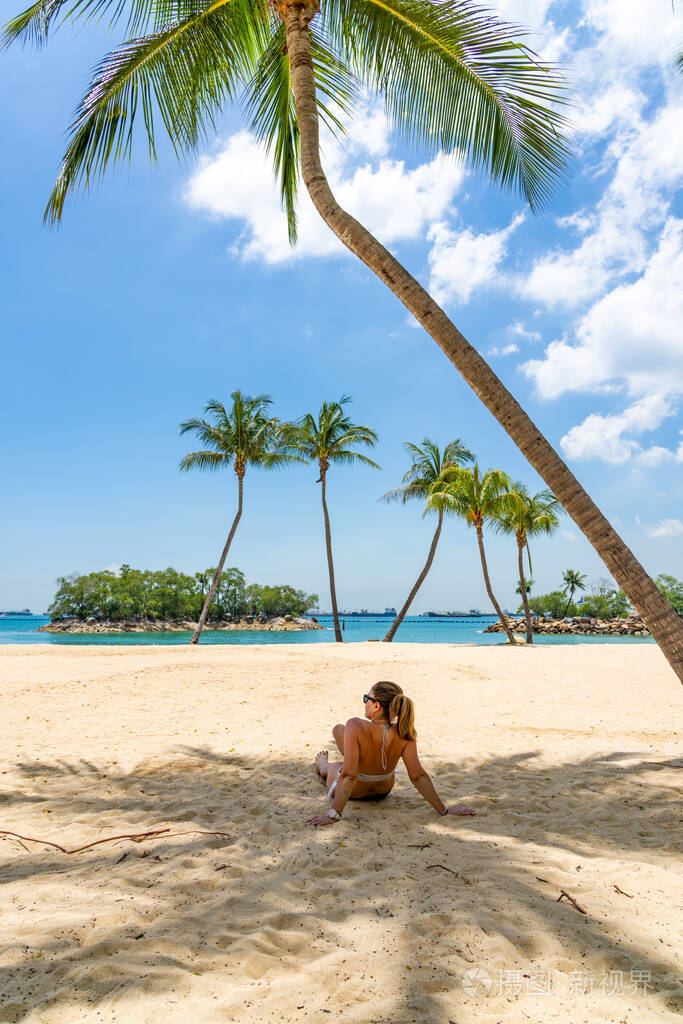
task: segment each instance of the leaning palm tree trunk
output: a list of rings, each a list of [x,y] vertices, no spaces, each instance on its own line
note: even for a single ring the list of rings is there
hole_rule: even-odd
[[[475,526],[477,537],[480,557],[485,584],[488,596],[493,606],[510,643],[514,645],[516,641],[508,624],[507,618],[504,615],[493,593],[490,581],[484,547],[482,529],[480,525]]]
[[[332,552],[330,522],[326,501],[326,473],[323,469],[321,473],[321,490],[324,519],[326,547],[328,566],[330,590],[331,600],[336,642],[343,642],[343,639],[340,627],[336,594],[335,578]]]
[[[479,354],[466,340],[433,299],[391,254],[362,225],[339,206],[329,186],[320,161],[316,90],[305,7],[288,7],[286,18],[286,36],[300,137],[302,176],[316,209],[337,237],[387,285],[434,339],[489,410],[501,424],[592,544],[643,619],[676,673],[683,683],[683,624],[646,572],[555,451]]]
[[[571,604],[573,599],[574,589],[575,588],[571,587],[569,597],[567,604],[565,608],[564,615],[563,617],[567,618],[567,613]]]
[[[387,633],[383,639],[383,642],[391,642],[396,632],[408,611],[414,599],[426,577],[432,565],[441,531],[443,519],[443,510],[439,509],[438,516],[438,522],[424,567],[401,609],[397,615]]]
[[[528,644],[533,644],[533,629],[531,619],[531,614],[528,599],[526,583],[523,567],[523,555],[524,545],[518,542],[518,566],[521,592],[525,615],[526,625],[526,638]]]
[[[215,574],[212,583],[205,600],[195,631],[189,644],[197,644],[205,625],[208,615],[229,550],[242,514],[243,500],[243,475],[238,473],[238,509],[234,519]]]

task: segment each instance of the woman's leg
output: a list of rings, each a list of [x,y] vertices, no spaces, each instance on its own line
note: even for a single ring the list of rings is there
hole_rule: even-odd
[[[328,792],[337,780],[340,773],[343,767],[343,762],[327,762],[328,752],[324,750],[318,753],[315,760],[316,770],[325,783]]]
[[[338,748],[342,755],[344,755],[344,745],[345,725],[340,723],[333,727],[332,733]]]

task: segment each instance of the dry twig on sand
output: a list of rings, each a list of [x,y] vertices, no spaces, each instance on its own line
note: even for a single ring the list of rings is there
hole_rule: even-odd
[[[128,839],[134,842],[139,842],[161,837],[165,839],[188,835],[205,835],[223,838],[233,838],[226,833],[192,830],[176,833],[172,833],[169,828],[165,828],[136,834],[127,834],[117,835],[94,841],[73,849],[68,849],[53,841],[21,835],[7,830],[0,830],[0,837],[7,837],[48,846],[68,855],[72,855],[105,843]]]
[[[561,893],[557,900],[558,903],[565,897],[582,915],[587,915],[587,911],[581,907],[573,897],[564,890],[561,890]]]
[[[616,891],[621,894],[629,898],[634,899],[633,895],[629,894],[623,890],[617,885],[613,882],[613,886]]]
[[[457,876],[459,875],[459,872],[452,869],[442,864],[434,864],[430,865],[427,865],[425,869],[440,868],[447,871]]]

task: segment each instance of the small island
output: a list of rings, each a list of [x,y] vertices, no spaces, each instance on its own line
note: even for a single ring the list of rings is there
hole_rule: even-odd
[[[138,570],[123,564],[119,569],[60,577],[57,581],[57,591],[48,611],[51,621],[37,630],[50,633],[148,633],[194,631],[215,569],[189,575],[170,568],[163,570]],[[256,631],[281,632],[325,629],[309,612],[318,605],[318,597],[287,585],[246,584],[244,573],[236,568],[228,568],[221,574],[210,609],[205,629],[209,631]]]

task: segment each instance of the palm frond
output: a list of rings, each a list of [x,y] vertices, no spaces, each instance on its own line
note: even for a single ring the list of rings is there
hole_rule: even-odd
[[[69,131],[69,144],[44,216],[48,224],[60,221],[67,196],[81,185],[88,188],[93,180],[102,176],[108,165],[130,157],[136,116],[141,111],[150,158],[156,160],[155,115],[157,111],[178,156],[192,151],[211,126],[225,99],[232,99],[251,76],[266,38],[259,7],[246,0],[215,0],[200,12],[161,30],[127,42],[104,57],[95,70],[88,93],[81,102]]]
[[[180,469],[184,471],[188,471],[196,468],[204,470],[216,470],[227,464],[232,464],[233,458],[229,455],[213,451],[204,450],[187,454],[181,460],[180,465]]]
[[[179,433],[183,435],[189,432],[195,433],[200,441],[208,447],[212,447],[215,451],[224,453],[232,450],[229,440],[226,439],[225,432],[221,430],[207,421],[202,419],[193,418],[185,421],[179,425]]]
[[[318,112],[322,120],[334,135],[346,135],[346,129],[336,111],[351,117],[359,108],[360,81],[327,43],[316,19],[309,27],[312,62],[316,84]],[[343,396],[342,405],[351,396]]]
[[[5,25],[0,46],[4,48],[16,42],[26,45],[39,46],[47,42],[51,31],[67,20],[82,20],[101,19],[108,12],[110,19],[110,27],[122,17],[127,7],[126,0],[39,0]],[[128,18],[129,25],[141,22],[154,4],[154,0],[133,0]]]
[[[347,464],[358,463],[372,468],[381,469],[379,465],[368,457],[361,453],[348,450],[335,450],[334,453],[330,453],[330,461],[341,464]]]
[[[279,23],[261,57],[255,74],[247,85],[244,94],[244,101],[251,118],[250,128],[272,153],[276,176],[279,180],[281,197],[286,214],[290,244],[294,245],[296,241],[296,201],[299,172],[299,132],[290,74],[289,57],[286,51],[286,37],[284,24]]]
[[[260,464],[264,468],[268,469],[279,468],[293,464],[307,464],[307,460],[297,454],[282,450],[266,451]]]
[[[377,435],[375,431],[369,427],[358,425],[349,425],[347,420],[343,423],[338,423],[339,430],[336,433],[330,447],[331,452],[337,449],[343,449],[351,445],[355,445],[362,444],[371,447],[377,442]]]
[[[566,88],[556,69],[540,60],[521,40],[521,31],[465,0],[337,0],[323,6],[324,25],[341,58],[370,89],[384,96],[387,111],[396,129],[406,140],[429,150],[459,151],[472,167],[486,171],[501,187],[518,189],[534,211],[546,204],[555,185],[565,177],[568,152],[563,136],[568,124],[556,107],[566,103]]]
[[[205,0],[38,0],[4,26],[0,49],[19,41],[23,44],[39,46],[47,42],[50,34],[65,22],[104,20],[106,15],[108,19],[107,24],[109,29],[125,18],[128,32],[137,35],[148,30],[161,28],[205,11],[207,7]]]
[[[272,155],[276,177],[279,183],[282,203],[286,213],[289,239],[292,246],[297,242],[296,205],[299,176],[299,130],[294,98],[284,23],[274,20],[271,38],[261,56],[256,72],[245,88],[243,102],[250,117],[250,128]],[[346,130],[336,111],[350,114],[355,108],[355,98],[358,86],[352,74],[326,45],[312,24],[309,30],[312,60],[317,89],[318,114],[333,134],[343,134]]]

